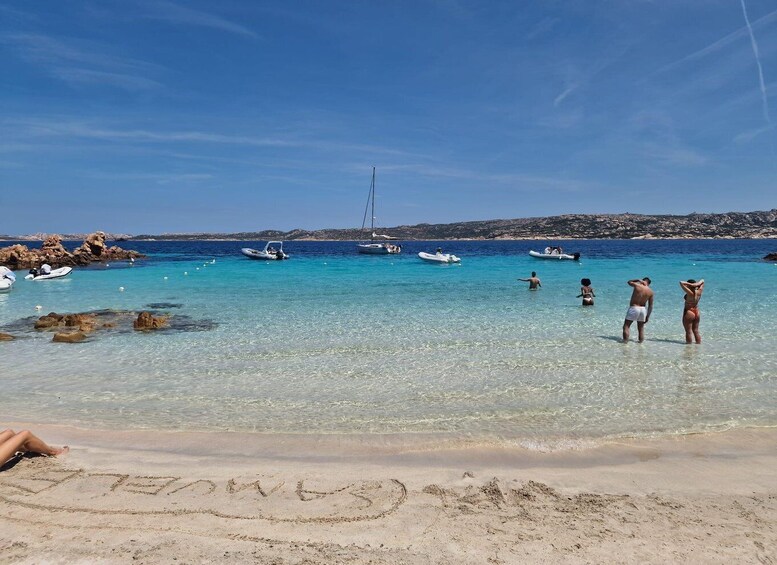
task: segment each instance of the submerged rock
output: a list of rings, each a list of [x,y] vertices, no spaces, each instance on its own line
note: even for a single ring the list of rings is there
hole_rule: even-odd
[[[777,252],[773,252],[775,253],[770,253],[765,256],[764,259],[768,261],[777,261]]]
[[[58,332],[54,334],[52,341],[54,342],[73,343],[80,342],[85,340],[87,336],[85,332],[79,331],[74,332]]]
[[[168,317],[166,316],[155,317],[150,312],[144,311],[139,314],[137,319],[132,323],[135,330],[143,331],[150,330],[155,330],[163,327],[167,325]]]
[[[12,335],[5,333],[0,333],[0,341],[11,341],[15,339],[16,338]]]

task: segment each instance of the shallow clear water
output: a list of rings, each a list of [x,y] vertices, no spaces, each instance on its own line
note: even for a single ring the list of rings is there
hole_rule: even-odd
[[[77,312],[107,308],[140,310],[150,303],[180,304],[160,310],[217,325],[201,331],[147,333],[99,333],[83,344],[52,344],[51,334],[26,331],[14,342],[0,343],[3,391],[0,411],[7,419],[104,427],[291,432],[387,433],[442,432],[470,440],[519,442],[528,445],[622,436],[675,434],[747,426],[777,426],[776,292],[777,266],[758,260],[777,247],[775,241],[567,241],[564,248],[583,252],[581,263],[540,261],[527,256],[528,249],[545,247],[545,242],[445,242],[443,247],[463,258],[461,266],[427,265],[415,253],[436,248],[436,243],[406,242],[402,255],[378,257],[355,254],[355,243],[291,242],[284,247],[293,259],[283,262],[253,262],[238,255],[240,246],[258,246],[257,242],[134,242],[128,246],[152,254],[138,264],[76,270],[68,279],[43,282],[18,281],[11,293],[0,294],[0,327],[48,311]],[[618,342],[630,292],[626,279],[651,276],[657,299],[644,344]],[[701,304],[703,345],[686,347],[681,323],[682,295],[678,279],[704,278],[707,284]],[[582,308],[577,297],[580,277],[591,278],[598,297],[594,308]],[[542,280],[543,289],[532,293],[516,280],[534,270]]]

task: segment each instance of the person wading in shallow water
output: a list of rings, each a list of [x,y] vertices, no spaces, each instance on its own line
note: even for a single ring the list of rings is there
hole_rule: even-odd
[[[7,429],[0,434],[0,466],[9,461],[18,452],[33,453],[50,456],[56,456],[69,452],[69,447],[56,448],[48,445],[29,431],[25,430],[17,433],[10,429]]]
[[[537,290],[542,287],[540,279],[536,276],[536,272],[532,272],[530,278],[522,279],[523,278],[516,279],[522,282],[529,282],[529,290]]]
[[[582,297],[582,306],[590,306],[594,305],[594,301],[595,295],[594,290],[591,286],[591,281],[587,278],[583,278],[581,281],[581,293],[577,296],[578,298]]]
[[[699,330],[700,314],[698,306],[704,287],[704,279],[696,282],[693,278],[679,283],[685,293],[683,315],[682,321],[685,331],[687,344],[691,344],[694,337],[697,344],[701,344],[701,336]]]
[[[633,288],[633,290],[623,327],[623,341],[628,342],[630,335],[630,329],[632,322],[636,321],[638,328],[638,339],[641,344],[644,340],[644,326],[649,320],[653,307],[654,292],[650,288],[651,280],[647,277],[644,278],[631,280],[626,283]]]

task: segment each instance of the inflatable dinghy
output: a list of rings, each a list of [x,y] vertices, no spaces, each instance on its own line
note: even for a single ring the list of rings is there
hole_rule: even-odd
[[[418,254],[419,258],[423,260],[428,262],[448,264],[456,263],[460,263],[461,259],[456,256],[452,254],[446,254],[438,252],[433,254],[424,252],[419,252]]]
[[[46,280],[60,278],[64,277],[68,275],[73,271],[72,267],[66,266],[60,268],[51,270],[49,274],[37,274],[31,273],[25,276],[25,280],[34,280],[32,281]]]

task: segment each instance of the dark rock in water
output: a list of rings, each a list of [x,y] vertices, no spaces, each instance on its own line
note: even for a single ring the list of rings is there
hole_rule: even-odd
[[[139,314],[137,319],[132,323],[135,330],[143,331],[150,330],[155,330],[161,328],[167,324],[168,318],[167,316],[155,317],[150,312],[144,311]]]
[[[86,333],[79,331],[75,332],[61,332],[55,333],[52,340],[53,342],[72,343],[80,342],[86,340]]]
[[[773,252],[775,253],[770,253],[764,257],[764,260],[771,261],[777,261],[777,252]]]
[[[117,334],[133,332],[135,324],[142,312],[122,310],[112,310],[104,309],[74,314],[60,314],[53,312],[39,318],[35,317],[28,317],[0,326],[0,330],[16,334],[21,333],[31,333],[39,331],[61,331],[65,329],[75,329],[86,334],[92,332]],[[216,328],[218,324],[210,319],[198,320],[183,314],[167,315],[157,310],[150,310],[145,312],[151,317],[153,326],[153,320],[157,320],[157,327],[152,329],[156,332],[179,332],[208,331]],[[161,319],[166,320],[163,325],[158,324]]]
[[[5,333],[0,333],[0,341],[11,341],[15,339],[16,338],[12,335]]]
[[[161,302],[157,302],[153,303],[150,303],[143,306],[152,310],[164,310],[168,309],[181,308],[183,305],[179,303]]]

